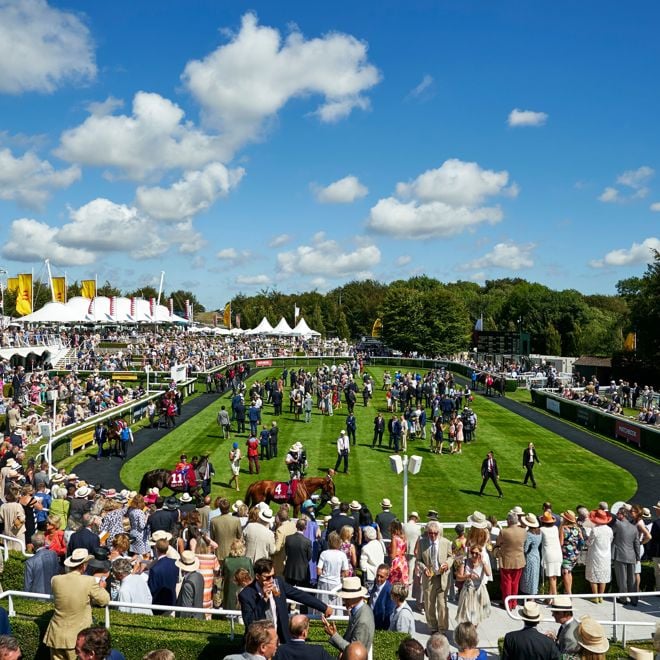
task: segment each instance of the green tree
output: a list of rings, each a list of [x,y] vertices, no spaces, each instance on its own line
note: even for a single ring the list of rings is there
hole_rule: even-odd
[[[167,299],[172,298],[174,308],[180,310],[185,310],[185,301],[188,300],[194,307],[194,312],[205,312],[206,308],[201,304],[194,293],[190,291],[180,290],[172,291],[168,296],[162,296],[161,301],[162,305]],[[154,290],[155,294],[153,297],[157,298],[157,291]],[[146,286],[141,290],[147,290]]]
[[[140,287],[132,291],[127,292],[125,295],[128,298],[133,298],[149,300],[151,298],[157,301],[158,297],[158,290],[154,287],[150,285],[145,285],[147,286]],[[161,305],[165,300],[164,296],[161,296]]]
[[[102,296],[111,297],[115,296],[120,297],[122,294],[120,289],[111,285],[109,281],[106,280],[104,284],[97,288],[97,296]]]
[[[338,314],[337,320],[336,335],[341,339],[349,339],[350,335],[350,332],[347,321],[346,316],[343,310],[340,310]]]
[[[546,328],[545,336],[546,340],[545,350],[547,355],[561,356],[561,337],[555,326],[550,322]]]
[[[326,336],[326,331],[320,304],[314,306],[310,319],[308,323],[312,329],[318,332],[323,336]]]

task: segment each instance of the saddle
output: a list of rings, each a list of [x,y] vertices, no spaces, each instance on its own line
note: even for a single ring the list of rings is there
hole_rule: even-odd
[[[173,489],[195,488],[197,484],[194,471],[191,467],[190,469],[177,471],[176,469],[172,471],[168,479],[168,486]]]
[[[276,482],[273,491],[273,501],[280,503],[288,502],[292,501],[297,491],[300,480],[294,479],[290,483],[284,482]]]

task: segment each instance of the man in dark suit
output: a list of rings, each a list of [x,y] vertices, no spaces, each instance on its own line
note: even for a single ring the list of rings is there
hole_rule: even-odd
[[[385,428],[385,421],[382,413],[378,413],[378,414],[374,419],[374,432],[372,444],[372,447],[375,447],[378,442],[378,446],[382,446],[383,435]]]
[[[293,586],[310,587],[310,568],[309,563],[312,558],[312,543],[304,534],[308,522],[303,518],[299,518],[296,523],[296,533],[287,536],[284,543],[286,559],[284,574],[286,581]]]
[[[376,515],[375,521],[379,528],[382,536],[385,539],[390,539],[390,533],[389,528],[391,523],[396,520],[396,516],[391,511],[391,501],[387,498],[383,498],[381,501],[381,505],[382,511]]]
[[[538,631],[536,626],[541,619],[541,611],[539,605],[529,599],[523,608],[519,608],[519,613],[525,624],[523,629],[507,633],[504,638],[503,650],[501,656],[502,660],[559,660],[560,656],[559,649],[552,639]]]
[[[53,551],[45,547],[45,537],[43,532],[36,532],[32,537],[32,543],[34,547],[34,554],[25,561],[24,572],[24,590],[28,592],[38,593],[51,594],[51,578],[60,573],[60,566],[57,554]]]
[[[81,518],[82,527],[71,535],[67,547],[67,556],[71,556],[75,549],[82,548],[86,549],[91,556],[100,545],[100,540],[98,535],[89,529],[93,521],[91,514],[85,513]]]
[[[368,596],[368,603],[372,610],[376,629],[379,630],[389,630],[390,618],[395,608],[394,602],[391,598],[391,584],[388,580],[390,572],[389,567],[385,564],[381,564],[377,569],[373,588],[371,592]]]
[[[239,593],[239,601],[244,622],[246,627],[253,622],[275,616],[277,623],[277,631],[280,642],[285,643],[291,639],[288,623],[288,599],[325,613],[329,617],[334,610],[314,596],[289,585],[283,580],[276,578],[272,560],[268,558],[261,558],[254,562],[255,580]]]
[[[176,588],[179,576],[179,572],[174,559],[168,557],[167,553],[170,546],[168,540],[161,539],[155,542],[156,561],[149,568],[147,584],[152,595],[152,603],[159,605],[174,605],[176,601]],[[154,610],[154,614],[159,615],[167,614],[164,610]]]
[[[537,463],[540,465],[540,461],[534,445],[531,441],[523,451],[522,466],[526,471],[525,477],[523,483],[525,486],[531,479],[532,487],[536,489],[536,482],[533,473],[534,464]]]
[[[103,446],[107,440],[108,435],[107,428],[100,422],[98,422],[95,428],[94,435],[94,439],[97,445],[98,449],[96,459],[97,461],[100,460],[103,454]],[[110,458],[110,451],[107,456]]]
[[[346,429],[349,441],[354,447],[356,444],[356,437],[357,421],[355,416],[352,412],[347,415],[346,421]]]
[[[479,494],[481,496],[489,479],[492,480],[499,494],[500,499],[503,497],[503,493],[499,485],[499,473],[497,463],[494,457],[493,451],[492,450],[488,452],[487,457],[483,460],[481,468],[482,483]]]
[[[291,617],[289,621],[289,630],[291,634],[291,640],[285,644],[280,646],[275,656],[275,660],[331,660],[332,657],[322,646],[308,643],[307,642],[309,627],[309,618],[302,614],[298,614]]]
[[[347,525],[353,527],[355,537],[357,533],[358,525],[355,519],[349,514],[350,506],[348,502],[341,502],[339,509],[339,514],[332,517],[327,526],[327,533],[328,535],[333,531],[339,532],[343,526]]]

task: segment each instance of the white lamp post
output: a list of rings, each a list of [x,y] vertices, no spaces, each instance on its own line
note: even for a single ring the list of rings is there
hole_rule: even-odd
[[[408,474],[418,474],[421,468],[422,460],[421,456],[414,455],[409,457],[404,454],[403,456],[396,454],[390,457],[390,466],[392,471],[397,474],[403,473],[403,521],[407,521],[408,517]]]
[[[151,366],[147,363],[144,368],[144,370],[146,374],[146,394],[149,394],[149,377],[151,370]]]

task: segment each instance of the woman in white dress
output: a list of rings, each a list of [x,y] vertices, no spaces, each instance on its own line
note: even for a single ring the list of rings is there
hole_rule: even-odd
[[[460,593],[456,617],[457,623],[470,622],[476,626],[482,621],[488,618],[491,612],[491,604],[486,585],[491,576],[490,566],[483,562],[483,548],[479,546],[471,546],[468,557],[463,564],[458,566],[457,578],[463,581],[463,586]]]
[[[606,511],[598,509],[590,512],[589,517],[594,526],[587,540],[587,554],[585,568],[585,577],[590,584],[592,593],[596,595],[595,602],[602,602],[602,596],[606,586],[611,580],[611,546],[614,534],[608,524],[613,517]]]
[[[541,548],[543,569],[545,574],[549,581],[549,594],[553,595],[557,595],[557,579],[561,574],[561,566],[563,557],[559,535],[559,528],[557,527],[555,517],[548,509],[539,519],[542,526],[540,530],[542,539]]]
[[[231,487],[234,482],[236,486],[236,491],[240,490],[239,486],[240,462],[242,458],[241,451],[237,442],[233,442],[232,449],[229,454],[230,467],[232,475],[229,481],[229,487]]]
[[[328,549],[321,553],[317,565],[317,570],[318,578],[317,589],[325,591],[331,591],[341,585],[341,578],[349,575],[349,565],[347,555],[340,548],[342,543],[341,538],[337,532],[331,532],[328,536]],[[337,602],[337,598],[328,594],[322,593],[317,595],[323,603],[333,605]]]

